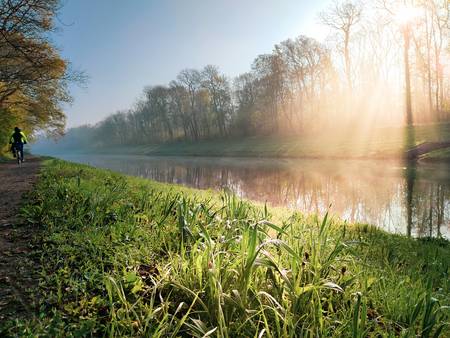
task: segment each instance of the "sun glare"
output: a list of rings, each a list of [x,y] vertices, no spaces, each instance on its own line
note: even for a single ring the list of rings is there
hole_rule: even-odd
[[[395,16],[395,21],[400,25],[406,25],[410,23],[416,19],[420,16],[420,11],[418,8],[412,7],[405,7],[398,9],[398,10]]]

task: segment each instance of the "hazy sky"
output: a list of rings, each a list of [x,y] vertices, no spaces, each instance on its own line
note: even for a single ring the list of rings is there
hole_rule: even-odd
[[[61,29],[54,35],[54,40],[64,56],[70,60],[75,68],[84,71],[90,78],[86,89],[71,88],[74,98],[73,106],[67,107],[68,127],[97,122],[113,112],[130,108],[147,85],[166,84],[176,77],[177,73],[184,68],[201,68],[208,64],[214,64],[230,77],[249,70],[253,59],[259,54],[270,52],[275,43],[302,34],[322,39],[325,34],[324,28],[318,24],[317,13],[327,6],[329,0],[129,0],[66,0],[59,16],[58,25]]]

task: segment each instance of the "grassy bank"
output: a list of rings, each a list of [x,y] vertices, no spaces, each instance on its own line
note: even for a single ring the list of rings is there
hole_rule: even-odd
[[[24,218],[40,228],[40,305],[36,319],[5,324],[0,335],[87,336],[91,335],[173,337],[181,336],[210,337],[364,337],[371,336],[436,337],[449,335],[450,299],[449,260],[450,244],[443,240],[416,240],[385,233],[368,226],[345,225],[336,220],[308,218],[279,209],[269,209],[237,199],[229,194],[200,191],[128,177],[107,171],[55,160],[46,161],[39,183],[21,212]]]
[[[79,147],[71,148],[69,152],[93,152],[121,154],[156,155],[173,156],[207,156],[260,157],[327,158],[402,158],[405,153],[405,128],[382,128],[374,129],[369,126],[355,126],[348,130],[319,132],[287,137],[265,137],[233,138],[218,140],[206,140],[195,142],[176,142],[150,145],[140,144],[129,146],[113,146],[109,148],[85,149]],[[419,125],[412,128],[413,143],[417,145],[426,142],[450,142],[450,124],[445,123],[441,124]],[[450,154],[448,150],[435,151],[422,157],[432,160],[445,160],[450,161]],[[66,152],[65,150],[57,147],[37,149],[37,151]]]

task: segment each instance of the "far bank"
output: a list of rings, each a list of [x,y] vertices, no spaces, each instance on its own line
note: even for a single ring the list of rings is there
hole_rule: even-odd
[[[99,154],[126,154],[160,156],[248,157],[275,158],[357,159],[400,159],[413,155],[415,159],[431,161],[450,161],[450,124],[442,123],[416,126],[408,129],[402,128],[394,128],[364,129],[341,131],[328,131],[321,133],[314,133],[291,136],[230,137],[221,139],[190,141],[174,141],[161,144],[143,144],[137,141],[134,145],[126,144],[111,144],[106,140],[101,140],[102,147],[99,142],[86,140],[69,133],[57,142],[51,141],[40,141],[32,148],[34,152],[42,154],[92,153]]]

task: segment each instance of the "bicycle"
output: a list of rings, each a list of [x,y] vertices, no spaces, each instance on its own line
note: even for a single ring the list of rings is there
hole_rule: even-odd
[[[20,166],[23,161],[24,161],[23,158],[24,157],[23,152],[23,148],[17,145],[13,145],[13,154],[15,154],[15,158],[16,156],[18,166]]]

